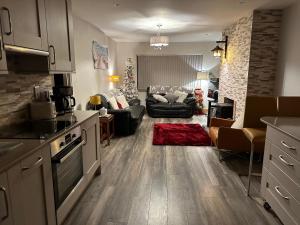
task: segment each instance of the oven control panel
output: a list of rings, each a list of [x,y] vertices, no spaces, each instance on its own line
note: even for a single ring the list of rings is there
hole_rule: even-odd
[[[82,127],[78,126],[77,127],[62,135],[56,139],[50,144],[51,150],[51,157],[55,156],[57,154],[67,146],[73,142],[75,140],[81,137],[81,128]]]

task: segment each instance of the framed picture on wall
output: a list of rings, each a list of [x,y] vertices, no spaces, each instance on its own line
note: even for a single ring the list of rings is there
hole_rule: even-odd
[[[108,48],[100,45],[95,41],[93,41],[92,44],[92,51],[94,66],[95,69],[99,69],[106,70],[108,69]]]

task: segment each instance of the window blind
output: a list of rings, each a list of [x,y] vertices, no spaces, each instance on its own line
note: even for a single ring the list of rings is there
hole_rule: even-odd
[[[137,77],[138,89],[143,92],[147,87],[151,85],[160,85],[181,86],[192,87],[195,82],[197,72],[202,70],[203,55],[176,55],[174,56],[137,56],[138,73]]]

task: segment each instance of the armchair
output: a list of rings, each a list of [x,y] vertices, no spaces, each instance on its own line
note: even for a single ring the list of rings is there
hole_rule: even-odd
[[[218,118],[212,118],[210,123],[209,134],[210,137],[213,145],[214,145],[220,150],[230,150],[236,152],[241,152],[250,151],[251,147],[250,143],[244,134],[243,130],[241,129],[237,129],[231,128],[231,127],[234,122],[234,120]]]

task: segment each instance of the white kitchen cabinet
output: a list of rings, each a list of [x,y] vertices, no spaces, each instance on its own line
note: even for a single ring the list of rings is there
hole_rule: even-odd
[[[2,30],[0,25],[0,74],[6,74],[7,72],[7,66],[6,55],[4,49],[3,41],[2,37],[1,33],[2,35]]]
[[[1,19],[3,38],[5,44],[40,50],[48,51],[47,38],[46,21],[45,8],[45,4],[44,0],[1,0],[0,6],[1,10]]]
[[[89,181],[90,181],[95,173],[95,171],[97,175],[101,173],[100,160],[100,136],[99,121],[99,117],[97,113],[96,115],[91,118],[85,122],[81,125],[82,130],[82,134],[85,141],[85,143],[83,146],[83,167],[85,176],[88,182]]]
[[[52,177],[50,151],[50,147],[47,146],[35,152],[8,170],[8,180],[11,194],[12,216],[14,221],[14,225],[55,225],[56,223]]]
[[[75,72],[74,52],[73,29],[73,24],[71,4],[71,0],[46,0],[47,29],[48,33],[49,54],[49,64],[50,72]]]
[[[13,225],[13,222],[11,213],[10,194],[9,188],[8,186],[7,173],[3,172],[5,173],[0,174],[0,224],[3,225]]]

